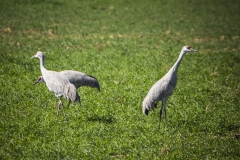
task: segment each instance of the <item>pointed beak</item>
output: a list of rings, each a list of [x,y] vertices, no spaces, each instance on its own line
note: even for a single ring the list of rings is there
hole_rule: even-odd
[[[193,52],[199,52],[197,50],[191,49]]]
[[[30,59],[35,58],[36,58],[35,55],[30,58]]]
[[[34,85],[40,83],[37,81],[32,84]]]

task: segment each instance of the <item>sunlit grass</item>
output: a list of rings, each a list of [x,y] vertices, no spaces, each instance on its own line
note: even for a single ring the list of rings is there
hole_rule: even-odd
[[[239,55],[239,5],[238,1],[176,1],[140,1],[136,2],[118,1],[55,1],[26,0],[17,2],[5,1],[0,4],[0,63],[0,95],[1,101],[0,110],[0,159],[7,159],[160,159],[235,159],[240,156],[239,145],[240,130],[239,125],[240,120],[239,99],[240,92],[239,77],[240,60]],[[67,118],[65,122],[62,114],[56,118],[57,98],[47,89],[46,84],[32,85],[41,74],[38,60],[29,58],[39,50],[45,53],[45,65],[47,69],[58,71],[70,69],[80,71],[97,77],[101,86],[101,93],[94,89],[85,87],[79,89],[83,107],[71,103],[70,109],[66,110]],[[186,54],[179,69],[179,79],[177,87],[174,93],[167,102],[167,124],[161,123],[161,130],[157,128],[159,109],[161,104],[147,116],[142,115],[141,103],[151,86],[169,70],[176,60],[183,45],[190,45],[200,52]],[[67,101],[63,100],[66,106]]]

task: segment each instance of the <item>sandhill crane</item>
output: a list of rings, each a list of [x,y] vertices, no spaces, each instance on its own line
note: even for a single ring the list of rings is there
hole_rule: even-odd
[[[71,83],[78,89],[80,87],[84,86],[88,86],[93,88],[97,88],[99,92],[100,90],[100,86],[98,80],[94,77],[90,75],[86,75],[86,74],[81,72],[70,70],[67,70],[59,72],[62,76],[66,77],[70,82]],[[42,82],[45,82],[42,76],[40,76],[36,82],[34,84]],[[68,106],[69,107],[71,101],[69,101]]]
[[[45,83],[43,76],[39,76],[37,80],[33,85],[35,85],[35,84],[44,82]],[[81,107],[80,95],[79,97],[78,93],[76,93],[77,95],[76,94],[77,98],[75,101],[76,103],[76,101],[80,103],[79,104]],[[69,106],[72,100],[70,98],[67,106],[68,106],[69,109]],[[66,77],[65,76],[65,78],[66,78]],[[74,85],[74,84],[73,83],[73,85]]]
[[[58,114],[60,106],[62,106],[63,114],[64,112],[64,117],[66,117],[65,114],[63,104],[61,100],[62,95],[63,96],[68,100],[70,100],[74,102],[79,101],[80,101],[80,98],[77,92],[77,90],[75,86],[69,82],[70,81],[59,73],[54,71],[47,70],[44,66],[44,54],[40,51],[38,51],[35,55],[30,58],[39,58],[40,62],[40,69],[45,82],[49,90],[55,94],[55,95],[59,100],[58,108],[57,113],[57,117],[58,115]]]
[[[162,113],[162,109],[164,109],[164,113],[165,123],[166,121],[166,103],[169,96],[171,96],[176,86],[177,82],[177,75],[178,69],[180,65],[182,59],[184,55],[188,52],[193,52],[197,51],[193,49],[189,46],[184,46],[181,51],[179,56],[177,60],[170,70],[159,80],[152,86],[147,95],[144,99],[142,105],[143,109],[142,107],[143,114],[148,115],[149,111],[154,109],[157,105],[159,101],[162,101],[162,106],[159,113],[159,121],[158,126],[160,129],[160,124]]]

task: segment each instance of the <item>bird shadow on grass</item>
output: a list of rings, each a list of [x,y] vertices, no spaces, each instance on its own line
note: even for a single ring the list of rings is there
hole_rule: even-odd
[[[96,122],[102,123],[109,124],[115,123],[116,119],[111,116],[104,116],[94,115],[93,117],[89,117],[88,116],[87,121]]]

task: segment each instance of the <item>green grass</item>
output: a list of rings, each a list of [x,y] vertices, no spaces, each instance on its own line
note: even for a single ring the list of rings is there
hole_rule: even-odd
[[[94,0],[89,1],[39,0],[2,0],[0,4],[0,85],[0,159],[238,159],[240,155],[240,87],[239,83],[240,53],[240,2],[236,0],[203,0],[187,1],[167,0],[157,1],[153,0],[147,1],[142,0],[136,1],[119,0],[102,1]],[[41,74],[39,67],[39,60],[30,58],[39,50],[44,51],[46,60],[45,65],[47,69],[58,71],[69,69],[81,71],[97,77],[101,86],[101,93],[94,89],[85,87],[78,89],[83,104],[80,109],[77,104],[71,104],[70,109],[66,110],[67,118],[65,122],[62,114],[56,118],[57,98],[49,92],[45,84],[31,85]],[[159,107],[147,116],[143,116],[141,103],[151,86],[167,72],[177,59],[180,51],[184,45],[190,45],[199,52],[186,54],[179,69],[179,81],[174,93],[167,102],[167,124],[161,123],[161,129],[157,129]],[[67,104],[66,100],[62,101]]]

